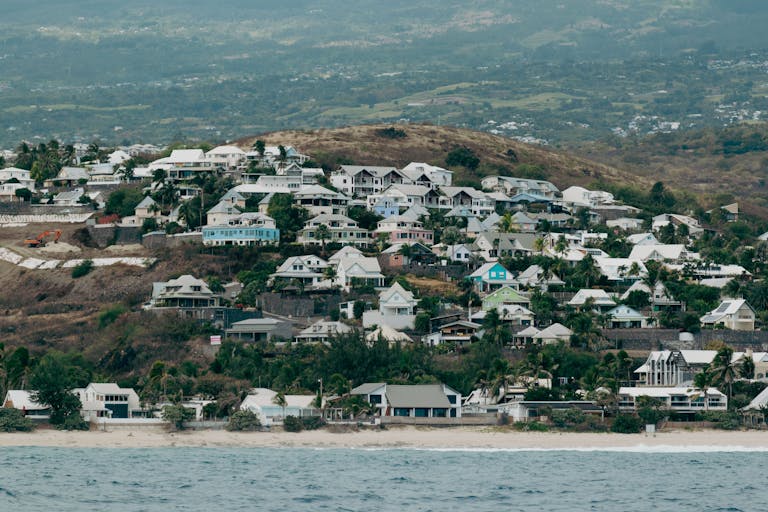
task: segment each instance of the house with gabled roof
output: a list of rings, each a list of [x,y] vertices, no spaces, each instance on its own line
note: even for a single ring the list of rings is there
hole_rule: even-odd
[[[452,208],[462,207],[466,208],[475,215],[481,217],[486,217],[495,211],[495,200],[483,192],[470,187],[456,187],[444,186],[439,189],[444,195],[450,199]]]
[[[452,182],[453,171],[448,170],[440,167],[424,163],[416,162],[411,162],[400,171],[407,176],[410,180],[414,184],[427,186],[431,188],[435,188],[439,186],[450,186]]]
[[[613,299],[605,290],[599,289],[580,289],[567,304],[580,309],[589,306],[599,311],[606,311],[613,308],[617,305]]]
[[[205,155],[207,159],[216,165],[230,171],[243,167],[247,159],[246,152],[237,146],[229,145],[222,145],[214,148],[207,152]]]
[[[389,186],[396,183],[409,183],[410,179],[394,167],[372,166],[341,165],[339,169],[331,173],[330,180],[332,185],[338,190],[351,197],[366,197],[373,194],[379,194]]]
[[[649,327],[648,322],[648,318],[636,310],[626,305],[619,305],[607,311],[606,315],[608,320],[607,324],[609,328],[614,329],[644,328]]]
[[[303,287],[311,287],[318,286],[320,282],[326,279],[325,270],[329,267],[329,263],[318,256],[313,255],[298,256],[288,257],[269,277],[269,283],[274,286],[277,283],[281,282],[286,283],[297,282],[301,283]]]
[[[338,284],[345,291],[349,292],[355,283],[359,283],[379,288],[383,287],[385,278],[381,272],[381,268],[378,259],[374,257],[341,257],[336,264],[336,276],[334,283]]]
[[[438,327],[436,331],[423,337],[422,341],[429,346],[435,346],[447,343],[451,343],[461,347],[469,345],[480,336],[482,325],[471,321],[459,320],[446,323]]]
[[[136,392],[131,388],[122,388],[115,383],[90,383],[86,388],[74,388],[73,392],[81,400],[81,414],[86,421],[96,420],[98,418],[133,418],[135,413],[142,412],[139,398]]]
[[[359,227],[357,222],[350,218],[343,215],[331,214],[322,214],[308,220],[303,229],[299,231],[297,238],[297,242],[306,245],[324,245],[328,243],[338,243],[348,245],[366,246],[370,244],[371,240],[370,233],[366,229]]]
[[[51,410],[50,406],[41,404],[34,400],[32,395],[35,391],[23,390],[7,390],[2,406],[4,408],[12,408],[20,410],[23,414],[31,419],[45,419],[49,418]]]
[[[90,178],[90,176],[85,168],[77,167],[70,167],[66,166],[61,168],[61,169],[54,179],[46,180],[44,183],[45,186],[51,186],[55,183],[65,186],[71,187],[80,184],[85,184]]]
[[[484,311],[488,311],[492,309],[499,309],[505,306],[518,305],[526,307],[530,304],[530,298],[509,286],[503,286],[482,298],[482,308]]]
[[[216,226],[227,225],[231,219],[239,216],[243,212],[229,201],[220,201],[206,212],[206,225],[211,226]]]
[[[662,214],[652,218],[652,231],[657,232],[663,228],[670,224],[674,225],[678,230],[680,226],[686,226],[690,236],[696,237],[704,231],[697,220],[689,216],[677,214]]]
[[[211,291],[206,282],[189,275],[183,275],[175,279],[172,279],[166,282],[157,282],[153,283],[153,294],[150,302],[151,308],[170,308],[189,309],[219,307],[220,303],[220,296]]]
[[[16,191],[22,189],[26,189],[31,192],[35,192],[35,180],[31,178],[31,171],[12,167],[0,169],[0,200],[13,202],[21,200],[16,195]]]
[[[416,205],[431,208],[438,208],[440,204],[440,196],[435,189],[420,185],[402,184],[393,184],[384,190],[379,194],[368,195],[366,201],[369,209],[373,210],[375,206],[383,201],[390,201],[402,209],[406,209]]]
[[[562,286],[566,283],[560,279],[556,274],[550,271],[545,271],[541,266],[533,264],[519,274],[516,278],[520,286],[525,286],[533,288],[539,288],[545,291],[551,286]]]
[[[555,323],[531,336],[534,343],[545,344],[555,344],[561,342],[569,342],[572,335],[573,334],[571,330],[559,323]]]
[[[376,325],[387,325],[396,329],[413,329],[415,320],[415,309],[418,301],[414,297],[413,293],[405,289],[396,281],[393,285],[379,293],[379,307],[377,311],[365,311],[363,317],[363,326],[367,328]]]
[[[534,324],[535,320],[535,314],[525,306],[518,304],[501,304],[496,307],[500,320],[514,326],[529,326]],[[488,311],[481,309],[480,311],[472,312],[470,320],[475,321],[482,322],[487,315]]]
[[[505,194],[511,197],[519,195],[526,195],[530,197],[532,202],[543,202],[555,200],[559,192],[558,188],[549,181],[541,180],[519,178],[507,176],[489,176],[482,179],[481,185],[484,190],[494,190]]]
[[[715,328],[719,326],[727,329],[745,331],[753,331],[755,328],[755,312],[745,299],[724,299],[718,307],[700,318],[702,326]]]
[[[535,241],[537,237],[535,233],[513,233],[491,232],[479,233],[474,242],[473,247],[481,258],[486,261],[496,261],[499,257],[508,256],[516,257],[533,254],[535,251]]]
[[[293,194],[295,204],[308,210],[311,216],[315,216],[323,214],[338,215],[347,215],[349,203],[350,199],[341,193],[328,189],[319,185],[312,185],[304,187]]]
[[[694,252],[688,251],[683,244],[646,244],[642,245],[634,245],[628,259],[635,260],[639,260],[645,262],[650,260],[674,263],[683,263],[687,261],[696,261],[700,260],[699,254]]]
[[[482,291],[491,291],[503,287],[512,285],[516,286],[517,284],[511,272],[510,272],[498,262],[490,262],[484,264],[467,277],[475,283],[476,288]]]
[[[406,215],[406,213],[399,215],[394,215],[382,220],[377,223],[377,229],[373,232],[377,235],[382,234],[386,235],[391,243],[410,243],[419,242],[430,245],[434,242],[434,230],[425,229],[422,222],[414,218],[414,215]]]

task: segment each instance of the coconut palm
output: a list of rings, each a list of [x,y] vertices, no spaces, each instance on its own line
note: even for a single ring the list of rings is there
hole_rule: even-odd
[[[278,392],[272,399],[272,403],[282,408],[282,418],[285,422],[286,413],[287,401],[284,394],[282,392]]]
[[[733,349],[726,346],[719,350],[710,366],[713,376],[714,382],[720,385],[728,385],[728,396],[730,401],[732,395],[732,386],[733,382],[736,378],[736,365],[733,360]]]

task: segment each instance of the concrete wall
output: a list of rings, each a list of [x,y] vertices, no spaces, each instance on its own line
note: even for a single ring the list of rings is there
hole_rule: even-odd
[[[167,235],[162,232],[154,232],[142,235],[140,242],[143,246],[149,249],[157,249],[177,247],[181,246],[186,243],[197,244],[202,244],[202,232],[184,233],[173,235]]]
[[[382,425],[412,425],[435,426],[457,426],[480,425],[496,425],[498,420],[495,414],[487,414],[489,415],[463,416],[459,418],[422,418],[408,417],[382,416],[380,419]]]
[[[603,329],[603,333],[609,341],[608,346],[630,350],[644,350],[648,351],[662,349],[702,349],[709,343],[715,341],[722,341],[740,352],[750,347],[754,351],[768,351],[768,331],[703,330],[699,333],[695,333],[693,341],[679,341],[679,331],[675,329]]]
[[[263,311],[285,317],[304,317],[325,316],[329,315],[330,311],[338,307],[341,300],[339,294],[325,294],[314,297],[284,295],[277,293],[264,293],[259,296],[259,304]]]
[[[123,226],[119,226],[112,224],[104,225],[91,225],[87,226],[88,231],[92,241],[100,248],[115,244],[121,245],[141,243],[141,228],[132,226],[127,227]]]

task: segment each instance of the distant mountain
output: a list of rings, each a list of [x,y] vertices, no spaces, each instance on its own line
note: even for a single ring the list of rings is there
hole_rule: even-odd
[[[635,100],[604,90],[621,81],[623,60],[649,66],[659,60],[666,75],[646,85],[640,73],[628,78],[653,90],[694,85],[680,59],[693,55],[699,68],[711,59],[765,48],[764,28],[768,22],[768,3],[752,0],[557,0],[395,1],[287,0],[205,2],[201,0],[40,0],[4,0],[0,28],[0,146],[8,146],[23,139],[56,137],[113,142],[189,137],[197,139],[228,138],[255,130],[365,122],[407,117],[411,120],[454,123],[477,128],[487,120],[542,112],[573,100],[587,104],[584,113],[565,118],[567,122],[591,126],[587,139],[612,129],[590,115],[605,100],[659,115],[657,111],[631,105]],[[399,103],[422,105],[413,95],[429,91],[450,96],[443,88],[469,83],[479,85],[476,96],[438,99],[435,108],[413,113],[404,111]],[[473,117],[453,107],[468,104],[470,114],[486,103],[491,107],[487,115]],[[688,106],[684,89],[673,101],[688,113],[700,111],[699,105]],[[532,92],[520,101],[521,77],[526,87],[541,89],[543,97]],[[383,108],[367,113],[354,109],[383,103]],[[562,127],[547,128],[545,138],[554,139]],[[745,82],[756,82],[755,77],[737,74]],[[575,83],[570,78],[589,72]]]

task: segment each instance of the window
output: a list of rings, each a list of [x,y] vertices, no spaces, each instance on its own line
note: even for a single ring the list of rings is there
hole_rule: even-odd
[[[411,416],[410,415],[410,409],[406,408],[395,408],[394,411],[394,416],[405,417]]]

